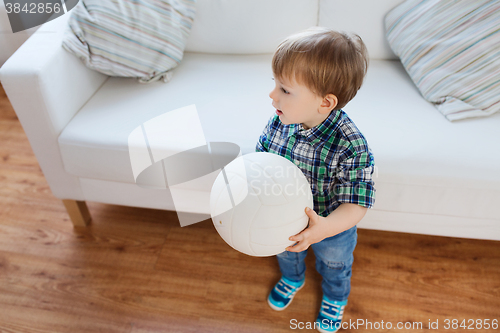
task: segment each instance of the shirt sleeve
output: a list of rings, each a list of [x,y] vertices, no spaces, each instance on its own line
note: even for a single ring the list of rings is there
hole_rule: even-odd
[[[269,150],[269,136],[270,128],[273,122],[275,117],[274,116],[269,119],[269,120],[258,140],[255,149],[256,152],[268,152]]]
[[[375,192],[374,183],[372,178],[374,171],[374,160],[370,149],[352,154],[339,163],[336,175],[337,181],[334,187],[334,190],[337,197],[337,201],[343,203],[353,203],[367,208],[371,208],[375,201]]]

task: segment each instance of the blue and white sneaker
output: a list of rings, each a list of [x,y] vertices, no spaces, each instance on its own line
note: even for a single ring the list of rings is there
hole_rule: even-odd
[[[317,325],[316,327],[319,332],[326,333],[332,333],[336,332],[340,329],[342,322],[342,318],[344,313],[344,309],[347,303],[347,300],[341,302],[337,301],[331,301],[324,296],[323,297],[319,314],[316,320]]]
[[[282,277],[272,290],[268,297],[268,303],[271,308],[277,311],[283,310],[289,306],[291,302],[297,291],[301,289],[304,285],[305,279],[298,282],[292,281],[284,277]]]

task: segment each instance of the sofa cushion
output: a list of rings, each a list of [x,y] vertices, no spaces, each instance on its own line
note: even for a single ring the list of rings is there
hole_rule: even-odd
[[[371,61],[365,82],[355,98],[344,108],[366,137],[373,151],[376,166],[375,177],[377,196],[374,207],[381,211],[437,215],[455,217],[489,219],[498,220],[498,211],[495,204],[500,198],[500,155],[496,153],[500,139],[500,113],[487,118],[476,118],[461,122],[451,123],[439,114],[431,104],[424,100],[399,61]]]
[[[318,0],[197,0],[197,11],[190,37],[186,46],[186,51],[209,53],[236,54],[249,54],[272,53],[280,42],[289,35],[298,31],[317,25],[318,9]]]
[[[364,84],[356,97],[344,108],[367,138],[375,156],[377,197],[374,208],[382,210],[482,218],[498,218],[494,200],[500,196],[500,155],[495,154],[500,137],[497,130],[500,126],[500,113],[488,119],[473,119],[465,123],[450,123],[439,114],[421,97],[399,61],[372,61]],[[59,143],[66,172],[80,177],[133,184],[134,180],[129,158],[127,145],[129,133],[142,123],[160,114],[195,103],[207,141],[226,141],[238,144],[244,154],[254,151],[257,140],[267,121],[274,113],[268,94],[273,87],[270,63],[272,55],[214,55],[186,53],[184,60],[176,70],[176,76],[169,84],[138,85],[134,80],[111,77],[68,124],[59,137]]]
[[[141,82],[149,82],[161,79],[166,82],[171,78],[171,71],[182,60],[185,44],[189,35],[195,12],[195,0],[173,0],[153,1],[149,0],[138,2],[119,0],[88,0],[79,2],[77,6],[71,11],[63,42],[63,47],[81,59],[87,67],[108,75],[124,77],[136,77]]]
[[[273,86],[271,64],[272,55],[218,55],[186,53],[183,62],[178,66],[174,79],[166,85],[160,84],[140,85],[132,79],[111,77],[77,114],[64,129],[59,138],[64,163],[69,173],[84,177],[134,183],[133,176],[128,154],[128,136],[131,131],[144,122],[161,114],[192,104],[196,105],[206,141],[225,141],[237,143],[244,152],[254,151],[255,143],[273,110],[268,94]]]
[[[473,117],[487,116],[500,111],[500,1],[480,0],[461,1],[419,0],[409,0],[389,12],[386,17],[387,38],[393,50],[398,56],[425,99],[434,104],[439,111],[450,121]]]

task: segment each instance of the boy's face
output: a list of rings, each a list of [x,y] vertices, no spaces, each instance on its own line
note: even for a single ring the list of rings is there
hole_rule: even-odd
[[[281,78],[281,82],[278,78],[274,78],[275,84],[275,88],[270,92],[269,96],[273,100],[272,104],[275,108],[281,122],[286,125],[300,123],[304,126],[305,129],[311,128],[319,124],[325,120],[328,114],[320,113],[320,107],[324,98],[318,96],[306,86],[295,81],[291,81]]]

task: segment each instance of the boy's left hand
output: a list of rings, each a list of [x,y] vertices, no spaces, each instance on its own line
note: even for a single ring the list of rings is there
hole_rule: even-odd
[[[290,237],[289,240],[298,242],[291,246],[286,248],[286,251],[293,252],[300,252],[306,250],[310,245],[321,241],[324,239],[326,218],[320,216],[312,209],[306,207],[305,210],[306,213],[309,218],[309,222],[308,227],[298,234]]]

